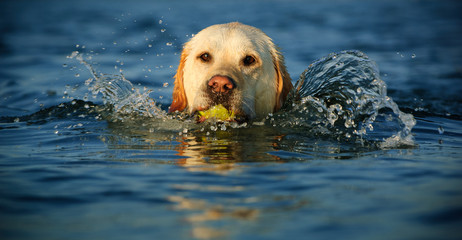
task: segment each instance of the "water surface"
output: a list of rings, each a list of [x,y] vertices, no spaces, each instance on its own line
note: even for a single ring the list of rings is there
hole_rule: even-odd
[[[460,239],[462,219],[462,97],[462,50],[460,46],[462,19],[459,12],[462,6],[458,1],[251,1],[226,2],[190,1],[49,1],[1,1],[0,6],[0,234],[2,239],[276,239],[333,239],[341,237],[351,239]],[[277,121],[285,116],[275,115],[260,123],[236,128],[219,125],[201,125],[176,119],[161,120],[144,116],[125,118],[105,112],[101,94],[94,96],[85,82],[93,76],[76,58],[66,58],[77,50],[98,73],[124,76],[137,90],[165,109],[171,101],[173,78],[183,43],[199,30],[210,24],[238,21],[262,28],[281,48],[294,83],[309,65],[333,52],[355,48],[365,53],[376,65],[387,88],[386,93],[404,114],[412,114],[416,121],[411,133],[413,144],[385,146],[380,144],[401,129],[396,113],[375,122],[373,131],[347,138],[348,128],[331,125],[327,132],[320,132],[307,122]]]

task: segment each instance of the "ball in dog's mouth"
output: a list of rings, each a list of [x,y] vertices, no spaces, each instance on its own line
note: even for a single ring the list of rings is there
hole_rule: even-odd
[[[206,110],[197,112],[198,120],[198,122],[203,122],[207,120],[222,121],[234,121],[236,118],[234,111],[230,111],[220,104],[218,104]]]

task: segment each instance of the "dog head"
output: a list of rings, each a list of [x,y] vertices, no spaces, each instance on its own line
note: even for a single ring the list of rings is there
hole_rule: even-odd
[[[175,78],[175,83],[173,95],[173,101],[168,112],[187,111],[191,114],[208,109],[213,106],[220,104],[239,116],[249,119],[265,116],[280,109],[292,86],[291,80],[284,63],[284,59],[270,38],[260,30],[254,27],[238,23],[223,24],[211,26],[201,31],[185,44]]]

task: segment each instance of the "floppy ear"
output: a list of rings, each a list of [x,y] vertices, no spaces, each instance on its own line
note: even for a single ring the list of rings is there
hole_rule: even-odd
[[[276,103],[274,107],[274,112],[278,111],[283,105],[285,101],[287,96],[293,87],[290,76],[287,71],[284,61],[284,57],[282,55],[279,51],[276,51],[273,56],[273,61],[276,72],[277,89],[276,96]]]
[[[175,77],[174,86],[172,98],[173,98],[172,104],[170,106],[168,112],[171,113],[177,111],[182,111],[186,108],[187,104],[187,100],[185,92],[183,80],[184,68],[186,60],[188,56],[188,53],[186,47],[185,47],[182,52],[180,61]]]

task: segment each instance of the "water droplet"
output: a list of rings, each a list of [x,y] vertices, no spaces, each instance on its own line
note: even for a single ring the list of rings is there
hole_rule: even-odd
[[[172,46],[174,44],[170,42],[167,42],[166,45],[168,46]]]
[[[163,82],[163,87],[168,87],[169,85],[168,81],[167,83],[166,81],[164,84]]]
[[[163,20],[159,20],[159,22],[157,23],[162,24],[163,22]]]
[[[161,29],[161,31],[162,33],[166,31],[166,29]]]
[[[416,54],[412,54],[411,58],[414,58],[412,59],[416,58]]]
[[[439,134],[443,134],[444,132],[444,128],[441,126],[439,126],[438,129]]]
[[[63,66],[65,69],[68,65],[67,64],[63,64]]]
[[[80,77],[80,75],[81,74],[77,73],[76,72],[75,77]]]
[[[148,47],[151,48],[152,48],[152,44],[148,44]]]
[[[66,57],[71,59],[76,57],[80,54],[79,53],[78,51],[73,51],[70,56],[68,56]]]

